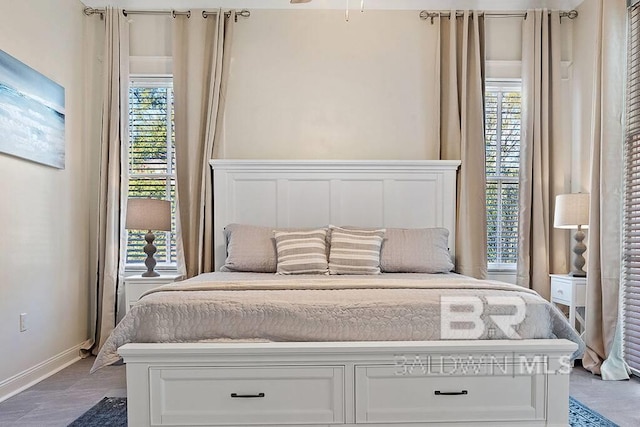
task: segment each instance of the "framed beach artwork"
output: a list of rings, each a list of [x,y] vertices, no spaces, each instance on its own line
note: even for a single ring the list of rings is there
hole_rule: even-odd
[[[64,170],[65,164],[65,91],[63,87],[1,50],[0,51],[0,152]]]

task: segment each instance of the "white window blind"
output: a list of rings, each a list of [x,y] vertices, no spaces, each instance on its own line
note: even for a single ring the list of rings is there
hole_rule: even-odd
[[[128,197],[149,197],[172,201],[172,230],[168,232],[157,232],[155,243],[157,250],[155,258],[159,266],[176,266],[175,216],[175,151],[174,146],[175,136],[173,126],[173,97],[172,80],[168,78],[135,78],[130,81],[129,98],[129,139],[127,148],[128,164]],[[126,264],[130,267],[143,263],[146,257],[143,251],[145,243],[144,232],[127,230]]]
[[[488,267],[493,270],[514,269],[517,261],[519,172],[520,162],[521,98],[521,82],[517,81],[506,82],[490,81],[486,84],[485,97],[485,123],[486,165],[487,239]]]
[[[624,339],[624,350],[625,358],[630,367],[636,371],[640,371],[640,6],[636,5],[629,9],[628,50],[627,113],[625,143],[625,189],[623,267],[624,292],[623,297]]]

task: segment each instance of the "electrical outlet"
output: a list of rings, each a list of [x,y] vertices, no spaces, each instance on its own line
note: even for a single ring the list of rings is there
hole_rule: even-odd
[[[21,313],[20,316],[20,332],[23,332],[27,330],[27,313]]]

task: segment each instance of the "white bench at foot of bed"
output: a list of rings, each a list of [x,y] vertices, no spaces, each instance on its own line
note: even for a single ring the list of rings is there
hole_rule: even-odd
[[[426,425],[467,426],[562,426],[568,425],[569,357],[578,345],[566,340],[523,340],[515,341],[363,342],[299,343],[216,343],[126,344],[118,350],[126,362],[129,426],[227,426],[250,425],[289,426],[311,425],[322,426],[336,425],[385,427]]]

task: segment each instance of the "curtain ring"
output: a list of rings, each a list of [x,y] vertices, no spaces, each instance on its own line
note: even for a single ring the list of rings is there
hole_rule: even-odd
[[[173,10],[171,12],[172,17],[175,19],[177,15],[176,16],[176,12],[177,11]]]

